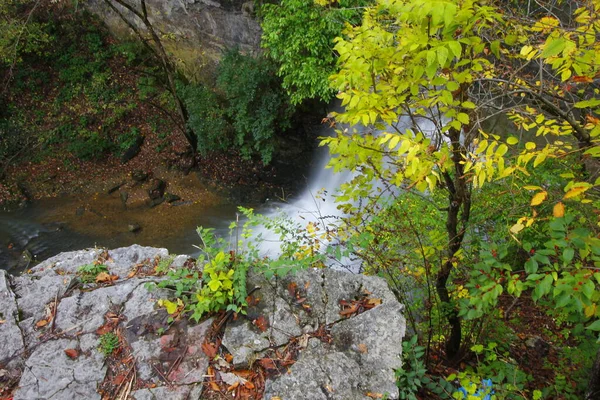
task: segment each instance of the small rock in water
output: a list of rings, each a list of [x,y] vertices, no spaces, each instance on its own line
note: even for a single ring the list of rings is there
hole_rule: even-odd
[[[128,225],[128,231],[133,233],[137,232],[141,230],[141,226],[140,225],[136,223],[133,223]]]
[[[131,177],[135,182],[139,182],[140,183],[146,181],[148,177],[148,173],[145,172],[141,170],[136,170],[131,173]]]
[[[123,204],[125,205],[127,202],[129,195],[130,194],[126,191],[121,191],[120,193],[120,197]]]
[[[181,199],[181,197],[177,195],[169,193],[166,193],[164,196],[165,201],[168,203],[172,203]]]
[[[117,184],[110,187],[107,192],[109,194],[111,194],[118,190],[119,188],[125,184],[125,182],[121,182]]]
[[[166,182],[160,179],[155,179],[151,182],[151,186],[148,192],[149,197],[153,200],[161,198],[164,195],[166,186]]]

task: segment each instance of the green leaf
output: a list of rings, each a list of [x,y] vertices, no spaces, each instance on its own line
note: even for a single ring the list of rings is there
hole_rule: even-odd
[[[573,260],[574,256],[574,249],[569,247],[568,247],[564,249],[563,254],[563,259],[566,263],[570,263]]]
[[[436,52],[435,52],[431,50],[427,52],[427,66],[430,67],[435,64],[436,58]]]
[[[529,274],[533,274],[537,272],[538,268],[538,264],[536,260],[533,258],[531,258],[525,263],[524,268],[525,266],[525,271]]]
[[[462,53],[462,45],[457,41],[450,41],[452,42],[448,42],[448,46],[456,58],[460,58]]]
[[[469,124],[469,118],[468,114],[464,113],[459,113],[456,118],[459,122],[466,125],[467,124]]]
[[[600,105],[600,99],[589,99],[591,100],[580,101],[575,103],[574,106],[577,108],[588,108],[595,107],[599,105]]]
[[[494,40],[496,41],[491,42],[490,47],[493,54],[498,58],[500,57],[500,44],[499,40]]]
[[[547,41],[543,47],[543,50],[541,56],[542,58],[546,58],[558,55],[559,53],[563,51],[565,47],[567,42],[564,37],[560,37],[556,38],[552,38]]]
[[[597,320],[591,324],[590,325],[586,327],[586,329],[594,331],[600,331],[600,320]]]
[[[443,69],[445,65],[448,57],[448,49],[445,47],[440,46],[436,49],[439,66]]]

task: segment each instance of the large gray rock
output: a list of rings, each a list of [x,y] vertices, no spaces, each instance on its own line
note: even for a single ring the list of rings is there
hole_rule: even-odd
[[[0,270],[0,361],[0,365],[5,365],[11,368],[19,359],[19,355],[23,353],[25,349],[22,335],[18,325],[18,311],[16,297],[10,288],[7,276],[5,271]]]
[[[169,324],[167,312],[156,307],[156,301],[172,294],[166,289],[148,290],[147,286],[163,278],[148,275],[161,260],[169,260],[172,269],[183,266],[189,258],[185,256],[169,258],[167,250],[134,245],[109,251],[95,249],[61,254],[38,265],[28,274],[13,278],[0,271],[0,369],[4,375],[20,376],[19,385],[14,394],[14,399],[99,399],[98,387],[105,387],[111,376],[103,355],[99,350],[100,336],[109,317],[117,325],[126,346],[125,354],[131,354],[135,362],[136,379],[147,387],[132,391],[131,398],[138,399],[200,399],[209,360],[203,350],[203,344],[212,324],[212,318],[196,325],[182,319]],[[366,393],[386,393],[391,400],[399,397],[394,381],[394,369],[400,367],[401,343],[405,327],[402,309],[382,279],[349,274],[337,270],[303,270],[294,276],[269,280],[256,273],[249,273],[248,288],[257,300],[248,310],[247,318],[240,316],[227,324],[222,343],[233,354],[233,367],[246,368],[262,357],[269,357],[288,348],[294,348],[294,361],[283,365],[280,376],[269,376],[265,383],[264,399],[279,397],[287,400],[306,399],[367,399]],[[110,285],[83,283],[78,275],[79,267],[100,260],[116,278]],[[350,302],[358,299],[380,299],[382,303],[361,313],[345,317],[340,314],[340,301]],[[220,365],[213,365],[223,381],[238,379],[223,358]]]
[[[298,343],[301,338],[310,338],[305,349],[300,351],[296,362],[282,376],[267,378],[264,399],[279,397],[288,400],[313,399],[338,399],[343,400],[368,399],[367,393],[387,394],[391,400],[399,397],[394,370],[401,366],[401,345],[405,330],[405,322],[402,312],[403,306],[399,304],[383,279],[346,273],[341,271],[312,269],[282,279],[267,281],[259,275],[251,274],[248,280],[249,290],[259,287],[253,294],[260,301],[248,309],[248,317],[255,324],[242,320],[229,324],[224,333],[223,343],[234,356],[233,365],[244,366],[268,354],[267,349],[283,348],[289,343]],[[350,301],[366,298],[381,300],[381,304],[363,312],[346,318],[340,315],[340,300]],[[319,341],[317,331],[324,327],[330,334],[330,343]],[[265,317],[268,325],[258,329],[256,320]]]
[[[189,257],[169,258],[167,250],[134,245],[129,247],[106,251],[99,249],[86,250],[59,254],[33,268],[29,274],[13,278],[12,288],[4,271],[0,270],[0,338],[0,369],[7,368],[12,377],[15,369],[21,371],[19,386],[14,394],[14,399],[100,399],[97,389],[106,377],[107,369],[104,356],[99,350],[100,336],[95,332],[107,322],[105,317],[109,311],[120,315],[120,327],[135,359],[139,378],[156,387],[136,391],[132,394],[134,398],[143,399],[163,398],[168,399],[198,398],[209,361],[201,348],[206,332],[212,320],[193,326],[184,321],[168,325],[166,312],[155,307],[158,299],[167,297],[171,294],[165,289],[148,290],[146,285],[158,282],[161,278],[149,276],[137,276],[130,271],[152,271],[160,259],[171,260],[173,267],[181,267]],[[117,279],[109,286],[81,282],[77,274],[80,267],[99,259]],[[170,387],[166,388],[156,368],[160,366],[163,371],[170,370],[176,359],[178,364],[169,374]],[[64,350],[75,350],[77,357],[69,357]],[[161,328],[167,331],[161,335]]]
[[[184,73],[188,74],[193,79],[199,76],[192,76],[198,72],[196,65],[200,66],[206,64],[207,60],[219,59],[224,49],[237,48],[245,52],[254,52],[259,51],[261,30],[258,21],[251,16],[252,10],[243,0],[201,0],[197,1],[181,0],[146,0],[150,21],[158,31],[174,35],[174,39],[163,38],[163,45],[178,59],[183,61],[180,66]],[[87,0],[86,7],[94,13],[100,16],[115,33],[122,36],[128,36],[132,34],[129,28],[120,20],[119,16],[107,7],[102,0]],[[130,19],[134,24],[143,29],[143,25],[139,19],[132,17],[131,13],[126,10],[122,9],[122,13]],[[138,1],[131,2],[140,9]]]

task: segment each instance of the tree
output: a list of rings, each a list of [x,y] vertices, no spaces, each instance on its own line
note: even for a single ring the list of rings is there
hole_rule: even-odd
[[[1,95],[6,91],[13,77],[14,69],[22,60],[23,54],[40,53],[45,48],[52,39],[44,29],[45,24],[36,20],[34,17],[35,13],[40,11],[41,7],[41,1],[25,0],[5,0],[0,5],[0,67],[4,66],[3,71]]]
[[[516,280],[524,288],[540,287],[538,269],[528,266],[543,264],[530,257],[524,278],[514,278],[510,269],[493,282],[486,274],[486,285],[474,284],[470,291],[472,302],[461,303],[452,298],[448,289],[457,275],[468,276],[472,271],[465,255],[468,250],[472,261],[484,260],[487,253],[496,258],[494,251],[478,247],[465,248],[464,241],[477,205],[473,196],[488,185],[509,178],[520,179],[550,160],[574,159],[586,165],[599,154],[598,137],[600,133],[598,78],[600,70],[600,56],[597,38],[600,31],[600,1],[580,1],[574,13],[567,18],[550,13],[524,16],[505,7],[503,12],[494,1],[460,0],[432,1],[420,0],[379,1],[365,11],[361,26],[347,28],[335,47],[339,55],[339,72],[331,77],[345,111],[334,116],[338,122],[365,125],[372,130],[360,134],[346,130],[323,141],[335,156],[330,165],[335,169],[352,169],[357,174],[351,183],[343,188],[340,201],[363,199],[363,209],[375,213],[390,212],[390,204],[382,201],[385,193],[399,202],[399,193],[406,191],[432,202],[445,215],[443,227],[446,236],[443,256],[435,259],[436,241],[414,243],[416,252],[422,256],[423,267],[435,274],[434,286],[449,328],[445,335],[447,356],[452,359],[459,355],[463,338],[462,318],[477,319],[485,309],[474,306],[494,307],[499,294],[507,290],[515,295]],[[598,311],[583,313],[598,300],[599,276],[593,275],[599,246],[593,221],[585,230],[578,231],[580,241],[577,248],[548,249],[539,256],[548,272],[545,289],[536,297],[547,296],[560,304],[569,304],[573,311],[589,321],[598,318]],[[551,219],[556,226],[548,228],[568,239],[576,236],[564,212],[565,202],[571,208],[596,206],[584,195],[598,183],[570,164],[563,170],[568,181],[550,216],[538,214],[535,208],[515,221],[504,236],[514,238],[520,248],[525,244],[519,237],[527,228]],[[486,129],[486,122],[499,113],[509,115],[516,125],[548,139],[543,147],[527,139],[528,135],[503,137]],[[542,186],[525,188],[520,191],[535,190],[529,205],[536,208],[550,197]],[[349,221],[350,232],[369,218],[359,212],[354,202],[343,205],[356,219]],[[588,278],[586,293],[580,296],[573,276]],[[559,260],[562,266],[555,274],[549,273]],[[439,202],[439,192],[446,198],[444,207]],[[596,322],[587,325],[591,329],[600,328]],[[575,249],[578,257],[570,256]]]
[[[190,116],[184,101],[177,92],[176,79],[176,68],[166,51],[159,36],[150,19],[147,6],[145,0],[141,0],[138,8],[124,0],[104,0],[104,3],[116,13],[121,19],[138,37],[146,48],[154,55],[158,62],[166,79],[167,85],[167,89],[172,95],[178,113],[181,120],[180,128],[183,134],[190,145],[192,152],[196,153],[198,146],[198,138],[196,134],[188,124]],[[144,30],[137,25],[140,23]]]
[[[282,86],[289,94],[293,104],[298,104],[307,99],[318,99],[329,102],[334,94],[329,85],[328,78],[336,70],[335,63],[334,38],[341,34],[345,22],[356,24],[360,22],[360,13],[356,10],[370,2],[366,0],[343,0],[339,2],[303,0],[284,0],[275,4],[265,3],[261,9],[263,34],[261,39],[267,55],[279,65],[278,73],[283,79]]]

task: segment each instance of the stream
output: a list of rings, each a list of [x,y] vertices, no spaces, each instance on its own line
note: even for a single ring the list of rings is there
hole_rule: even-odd
[[[0,211],[0,267],[12,273],[19,273],[36,263],[59,253],[97,246],[111,249],[135,244],[167,248],[171,253],[197,255],[199,238],[196,232],[198,226],[214,228],[218,235],[227,236],[229,223],[236,219],[237,205],[214,199],[204,202],[185,202],[178,206],[163,204],[151,209],[145,206],[132,207],[124,205],[117,192],[112,194],[103,193],[92,196],[76,195],[38,200],[17,211]],[[336,216],[340,214],[336,207],[332,194],[348,176],[344,174],[335,174],[325,167],[329,159],[328,149],[319,147],[315,152],[306,187],[295,196],[259,204],[238,204],[247,207],[255,208],[255,212],[267,215],[277,215],[283,213],[305,226],[310,221],[322,223],[321,216]],[[278,242],[266,240],[264,247],[265,255],[277,253]],[[132,222],[142,227],[138,232],[132,232],[127,228]],[[329,129],[324,129],[322,135],[330,134]]]

